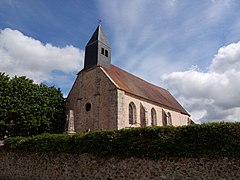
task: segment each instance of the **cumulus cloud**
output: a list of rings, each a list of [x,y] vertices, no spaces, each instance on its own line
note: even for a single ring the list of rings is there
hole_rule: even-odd
[[[45,44],[41,43],[40,41],[27,36],[23,34],[20,31],[7,28],[0,31],[0,71],[5,72],[11,76],[17,75],[20,76],[26,76],[32,79],[37,83],[43,82],[44,81],[51,82],[53,77],[53,71],[60,71],[66,75],[82,68],[79,66],[82,64],[84,53],[83,51],[75,47],[68,45],[62,48],[56,47],[49,43]]]
[[[181,72],[175,72],[168,74],[163,75],[161,78],[176,95],[183,104],[190,112],[195,120],[202,122],[213,121],[240,121],[240,100],[239,96],[240,92],[239,84],[238,82],[240,78],[240,42],[230,44],[219,49],[218,53],[214,57],[207,71],[204,72],[197,68],[191,68],[190,70]]]
[[[210,70],[214,72],[223,73],[229,71],[240,71],[240,42],[236,43],[233,43],[225,47],[220,48],[217,55],[215,55],[215,56],[210,67]]]

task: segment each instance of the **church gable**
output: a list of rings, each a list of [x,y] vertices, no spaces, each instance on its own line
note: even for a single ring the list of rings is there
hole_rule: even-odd
[[[90,130],[107,129],[114,129],[116,126],[116,121],[113,119],[117,119],[115,113],[113,113],[117,111],[117,100],[116,87],[109,78],[105,74],[100,66],[95,66],[97,67],[90,68],[86,70],[85,69],[79,72],[78,76],[71,90],[67,99],[67,110],[73,110],[74,112],[75,129],[77,132]],[[109,121],[110,118],[113,121]]]

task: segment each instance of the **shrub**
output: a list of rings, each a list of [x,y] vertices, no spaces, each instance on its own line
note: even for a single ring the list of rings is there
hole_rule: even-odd
[[[210,124],[196,125],[177,127],[168,126],[166,127],[154,127],[138,128],[115,130],[100,131],[71,135],[66,135],[46,134],[29,137],[15,137],[9,138],[4,141],[4,145],[6,149],[13,149],[29,151],[49,151],[70,153],[79,154],[88,153],[103,157],[112,156],[116,156],[124,158],[129,157],[145,157],[155,159],[166,157],[210,157],[214,158],[218,157],[240,157],[240,123],[212,123]]]

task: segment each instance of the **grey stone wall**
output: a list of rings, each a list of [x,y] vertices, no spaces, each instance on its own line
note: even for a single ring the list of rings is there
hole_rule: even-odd
[[[101,67],[97,66],[80,72],[67,98],[67,102],[66,106],[67,110],[73,110],[74,114],[74,124],[76,132],[84,132],[88,130],[113,129],[117,129],[117,89],[114,85],[109,79],[103,71]],[[91,110],[86,112],[86,106],[87,102],[91,104]]]
[[[88,154],[78,155],[61,154],[51,153],[9,152],[6,151],[0,146],[0,179],[3,180],[34,180],[32,179],[52,180],[56,179],[61,180],[86,179],[101,179],[105,180],[118,179],[154,179],[158,180],[165,179],[174,179],[183,180],[189,179],[193,180],[204,179],[218,180],[233,179],[240,179],[240,159],[230,159],[226,158],[222,159],[209,159],[203,158],[199,159],[189,158],[176,158],[164,159],[156,161],[145,159],[129,158],[124,160],[117,158],[101,159]]]

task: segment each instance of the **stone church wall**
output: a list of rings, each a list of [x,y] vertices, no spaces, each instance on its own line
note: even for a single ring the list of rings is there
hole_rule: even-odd
[[[187,125],[188,121],[188,116],[169,109],[159,106],[159,105],[147,100],[130,94],[122,93],[118,98],[118,99],[122,99],[122,103],[119,106],[121,110],[120,114],[121,114],[123,119],[125,119],[124,123],[123,125],[122,123],[120,128],[133,127],[140,127],[141,125],[141,108],[145,107],[144,108],[146,112],[146,126],[151,126],[151,110],[153,107],[156,111],[157,126],[163,126],[163,120],[162,122],[163,116],[163,111],[166,113],[170,112],[172,120],[172,125],[176,126]],[[135,104],[136,108],[136,115],[137,124],[135,125],[130,125],[128,121],[129,115],[129,105],[132,101]]]
[[[81,180],[96,179],[110,180],[117,179],[132,180],[151,179],[155,179],[159,180],[164,179],[193,180],[212,179],[210,180],[236,179],[240,179],[240,159],[230,159],[226,158],[222,159],[209,159],[203,158],[199,159],[189,158],[173,158],[157,160],[141,159],[133,158],[123,159],[115,158],[101,159],[88,154],[78,155],[61,154],[51,153],[40,153],[18,152],[7,152],[0,148],[0,179],[3,180],[54,180],[52,179],[64,180],[83,179]]]
[[[177,126],[188,125],[188,122],[189,116],[185,115],[175,111],[165,108],[163,108],[163,111],[167,113],[169,112],[171,115],[172,120],[172,124],[173,126]]]
[[[187,125],[188,120],[188,116],[163,107],[158,104],[152,102],[137,96],[126,93],[122,90],[117,89],[116,85],[111,80],[105,72],[101,67],[95,67],[80,72],[67,99],[67,110],[73,110],[75,131],[78,132],[84,132],[89,130],[112,129],[117,129],[133,127],[147,126],[151,126],[151,110],[153,107],[156,112],[156,121],[155,125],[159,126],[163,126],[163,119],[164,113],[171,113],[172,125],[176,126]],[[129,124],[129,103],[133,102],[136,107],[136,124]],[[87,103],[90,107],[90,110],[87,110]]]
[[[100,67],[96,67],[80,72],[72,89],[67,99],[67,110],[74,109],[75,132],[80,132],[89,130],[110,129],[116,129],[117,125],[116,118],[117,120],[117,94],[115,86],[112,83],[106,76]],[[87,103],[91,104],[90,105],[90,110],[86,110]]]

